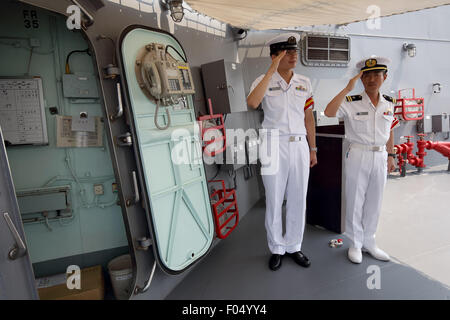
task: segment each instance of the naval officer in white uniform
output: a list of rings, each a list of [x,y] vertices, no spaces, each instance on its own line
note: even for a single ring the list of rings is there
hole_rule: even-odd
[[[301,252],[301,248],[305,223],[306,196],[309,176],[309,169],[317,163],[315,135],[315,123],[312,110],[314,104],[310,79],[293,71],[297,64],[299,35],[294,33],[288,33],[277,36],[268,42],[272,63],[267,72],[256,79],[251,86],[247,102],[249,106],[256,109],[261,103],[264,114],[263,129],[267,129],[267,134],[261,134],[261,150],[269,149],[270,156],[260,154],[262,166],[262,178],[265,189],[266,199],[266,206],[265,225],[267,233],[268,247],[272,254],[269,263],[269,268],[274,271],[281,267],[282,258],[285,254],[291,256],[295,262],[304,267],[310,267],[310,260]],[[282,214],[282,205],[286,194],[286,230],[283,237]],[[275,146],[279,146],[277,152],[273,150]],[[275,136],[276,143],[270,143]],[[277,170],[265,170],[270,167]]]
[[[384,261],[389,261],[389,255],[376,246],[375,235],[380,214],[384,187],[386,182],[387,174],[395,169],[393,128],[398,125],[398,121],[394,116],[395,99],[382,94],[378,91],[387,77],[387,65],[390,61],[386,58],[373,56],[357,63],[356,67],[361,69],[359,74],[352,78],[347,85],[327,106],[325,116],[344,118],[346,139],[351,143],[345,157],[345,168],[346,226],[345,233],[349,238],[351,242],[347,257],[354,263],[362,263],[362,250],[370,253],[374,258]],[[362,81],[365,91],[358,95],[347,96],[353,89],[358,79]]]

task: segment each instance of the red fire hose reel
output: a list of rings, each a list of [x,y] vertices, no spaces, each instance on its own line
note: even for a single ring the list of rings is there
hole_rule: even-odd
[[[217,237],[221,239],[225,239],[236,227],[238,223],[239,219],[239,213],[236,198],[236,194],[234,189],[226,189],[225,186],[224,180],[212,180],[208,183],[220,183],[221,188],[214,190],[211,196],[212,209],[213,209],[216,228]]]
[[[419,98],[415,97],[415,88],[409,89],[403,89],[398,91],[398,98],[396,101],[396,105],[394,108],[394,115],[400,120],[408,121],[415,120],[420,120],[424,118],[424,98]],[[412,90],[412,97],[406,99],[405,95],[402,95],[402,91],[406,90]]]

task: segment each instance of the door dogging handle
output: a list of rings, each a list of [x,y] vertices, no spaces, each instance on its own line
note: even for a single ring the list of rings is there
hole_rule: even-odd
[[[118,102],[118,106],[116,114],[112,115],[110,115],[110,120],[113,121],[118,118],[122,116],[123,114],[122,96],[121,91],[121,86],[119,82],[116,83],[117,96]]]
[[[132,199],[128,199],[126,200],[126,204],[127,206],[131,206],[133,204],[137,204],[140,200],[138,184],[136,173],[135,171],[132,171],[132,175],[134,191],[134,198]]]
[[[134,189],[134,203],[138,203],[140,200],[138,184],[136,173],[134,170],[132,173]]]
[[[9,252],[8,257],[10,260],[14,260],[23,256],[27,253],[27,249],[25,245],[11,219],[8,213],[6,211],[3,215],[15,241],[15,245]]]

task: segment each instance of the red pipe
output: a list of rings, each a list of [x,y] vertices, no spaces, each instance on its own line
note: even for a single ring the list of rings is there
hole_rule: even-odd
[[[427,153],[425,151],[426,141],[423,140],[423,136],[419,136],[421,140],[417,141],[418,149],[417,156],[413,155],[414,143],[410,141],[414,136],[405,136],[407,142],[400,145],[396,145],[398,157],[398,164],[399,168],[403,168],[402,167],[406,161],[411,165],[420,168],[425,168],[424,159]],[[403,155],[402,154],[406,153],[406,160],[404,160]]]
[[[407,142],[400,145],[395,145],[396,151],[397,156],[398,154],[398,167],[402,168],[406,161],[411,165],[416,167],[419,169],[427,167],[424,163],[424,158],[427,154],[425,151],[425,149],[431,150],[432,149],[440,153],[446,157],[450,160],[450,142],[437,142],[427,141],[422,138],[426,135],[424,134],[418,134],[419,138],[417,144],[418,152],[416,152],[417,157],[413,153],[414,144],[411,141],[412,136],[404,136],[407,138]],[[406,160],[404,159],[403,154],[407,154]],[[450,162],[449,164],[449,171],[450,169]]]
[[[422,168],[426,167],[424,163],[424,158],[427,154],[425,151],[425,147],[427,142],[423,139],[425,135],[426,134],[418,134],[419,138],[419,139],[417,142],[418,152],[415,154],[417,154],[419,159],[418,160],[416,167],[421,168]]]
[[[406,161],[402,155],[408,153],[408,145],[404,143],[404,144],[399,145],[395,145],[396,151],[398,162],[398,167],[401,168],[402,168]]]
[[[408,163],[418,168],[422,167],[426,167],[425,166],[423,163],[423,159],[420,159],[420,158],[413,155],[414,154],[409,154],[408,157]]]
[[[425,146],[428,150],[432,149],[440,153],[444,156],[448,158],[450,162],[450,142],[438,142],[426,141],[426,146]]]
[[[411,138],[413,138],[413,136],[404,136],[407,140],[407,142],[400,145],[395,145],[396,151],[397,149],[396,154],[398,154],[398,167],[401,168],[403,167],[406,161],[410,161],[412,154],[413,158],[412,152],[414,145],[411,141]],[[406,160],[404,159],[403,154],[406,154]],[[415,161],[413,160],[411,160],[411,161]]]
[[[416,168],[421,168],[425,167],[424,163],[423,162],[423,158],[424,156],[421,157],[419,154],[423,154],[423,150],[418,152],[419,157],[417,157],[413,154],[414,144],[411,140],[412,136],[406,136],[404,137],[408,139],[407,140],[406,144],[408,148],[407,149],[407,157],[408,163],[412,165],[418,167]]]

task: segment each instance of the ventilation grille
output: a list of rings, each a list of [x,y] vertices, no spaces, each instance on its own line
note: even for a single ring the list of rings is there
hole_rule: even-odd
[[[350,60],[350,38],[345,36],[322,35],[312,34],[303,34],[302,39],[303,50],[302,51],[302,63],[308,66],[323,66],[346,67]]]

